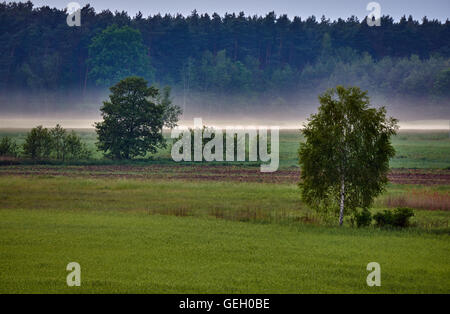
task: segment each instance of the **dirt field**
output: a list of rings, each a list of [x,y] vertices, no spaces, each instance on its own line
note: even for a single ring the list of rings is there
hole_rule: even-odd
[[[209,181],[227,181],[250,182],[279,183],[298,183],[301,171],[297,168],[282,169],[274,173],[261,173],[259,167],[227,166],[219,165],[215,166],[207,165],[181,165],[151,165],[145,166],[123,165],[65,166],[0,166],[0,176],[18,175],[21,176],[42,175],[47,176],[65,176],[101,178],[106,178],[111,177],[115,178],[158,179],[173,179]],[[391,183],[402,184],[410,184],[433,185],[450,184],[450,170],[397,169],[393,169],[389,175],[389,179]]]

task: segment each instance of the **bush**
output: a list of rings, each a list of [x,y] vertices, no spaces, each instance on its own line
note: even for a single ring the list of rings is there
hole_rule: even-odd
[[[73,130],[71,133],[67,134],[64,138],[64,155],[66,159],[73,160],[87,159],[91,158],[91,152],[84,143],[82,143],[80,138]]]
[[[18,153],[18,146],[15,141],[10,138],[6,136],[7,137],[3,137],[0,143],[0,156],[17,157]]]
[[[80,137],[73,131],[69,133],[59,125],[57,126],[49,131],[49,130],[40,126],[33,129],[28,133],[24,147],[25,156],[29,157],[36,160],[48,159],[52,158],[58,160],[73,160],[88,159],[91,157],[91,153],[85,144],[81,142]]]
[[[393,220],[393,216],[392,211],[386,210],[385,211],[375,214],[373,217],[376,223],[377,228],[378,227],[382,227],[392,225]]]
[[[393,225],[397,227],[402,227],[400,228],[408,227],[410,224],[409,219],[414,216],[414,211],[410,208],[397,208],[394,213],[393,218]]]
[[[66,154],[66,147],[65,143],[67,135],[66,129],[62,128],[58,123],[55,128],[51,129],[49,132],[52,139],[52,156],[56,158],[58,160],[65,160]]]
[[[398,208],[393,211],[387,210],[380,213],[375,214],[373,218],[374,218],[378,227],[382,227],[389,226],[403,228],[408,227],[410,224],[409,219],[414,216],[413,210],[409,208]]]
[[[220,129],[215,129],[214,127],[210,127],[203,125],[202,129],[197,131],[199,131],[198,136],[202,138],[201,143],[202,146],[198,148],[204,153],[205,146],[213,140],[216,136],[216,132],[218,131],[218,137],[223,136],[223,142],[222,147],[223,153],[222,160],[225,161],[227,157],[227,132]],[[245,137],[240,138],[237,133],[233,133],[233,147],[234,151],[233,159],[238,161],[238,152],[244,151],[244,159],[248,159],[250,162],[250,145],[249,134],[247,130],[244,130]],[[191,160],[194,160],[195,140],[195,129],[189,128],[190,135],[191,137],[190,141],[191,145]],[[256,133],[255,147],[256,159],[261,158],[260,153],[260,134]],[[271,141],[269,136],[266,143],[267,147],[267,152],[269,155],[271,152]],[[173,143],[183,140],[184,133],[183,131]],[[215,154],[216,150],[216,146],[211,147],[211,153]],[[203,154],[202,161],[205,161],[205,157]],[[262,150],[266,149],[263,146]],[[181,147],[180,150],[181,153]]]
[[[355,212],[351,220],[352,225],[356,225],[358,228],[363,227],[371,226],[372,216],[368,209],[366,207],[359,212],[358,210],[356,213]]]
[[[25,156],[29,157],[36,160],[45,159],[49,157],[52,151],[53,146],[53,142],[52,137],[49,131],[41,126],[32,129],[27,135],[23,148]]]

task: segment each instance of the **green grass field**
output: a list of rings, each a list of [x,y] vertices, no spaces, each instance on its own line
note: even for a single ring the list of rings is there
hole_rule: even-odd
[[[417,211],[413,222],[415,227],[405,230],[354,229],[348,226],[341,228],[328,225],[300,202],[295,184],[234,183],[230,182],[197,182],[157,180],[146,181],[127,179],[110,180],[37,176],[33,178],[15,177],[0,177],[0,292],[124,293],[278,293],[343,292],[374,293],[450,293],[450,238],[448,229],[449,211]],[[73,261],[80,263],[82,270],[82,287],[68,288],[65,282],[67,264]],[[366,285],[366,264],[374,261],[380,263],[382,272],[382,286],[371,288]],[[390,186],[388,193],[399,194],[409,186]],[[446,191],[448,187],[439,186],[432,189],[438,192]]]
[[[450,137],[448,131],[401,131],[393,139],[393,144],[396,150],[396,155],[391,161],[391,168],[403,168],[444,169],[450,167]],[[282,130],[280,133],[280,168],[298,166],[298,158],[297,153],[299,145],[303,138],[298,130]],[[94,153],[93,158],[97,160],[102,159],[102,154],[96,148],[96,133],[92,130],[84,129],[82,130],[76,130],[83,140]],[[0,138],[4,136],[9,136],[15,139],[18,144],[23,144],[28,130],[22,129],[0,129]],[[170,150],[170,139],[169,142],[169,147],[158,151],[152,158],[163,161],[171,161]]]
[[[295,175],[289,169],[297,164],[298,133],[283,131],[280,140],[281,174],[273,183],[268,175],[262,182],[252,182],[258,174],[256,167],[207,168],[203,171],[190,165],[171,167],[168,149],[160,151],[152,161],[128,162],[126,167],[116,166],[102,168],[61,165],[0,165],[0,293],[334,293],[450,293],[450,227],[448,170],[438,170],[450,167],[450,141],[447,132],[402,132],[393,139],[397,154],[390,164],[395,168],[421,168],[420,173],[396,171],[406,183],[389,184],[386,192],[375,200],[373,212],[404,205],[415,209],[411,228],[401,230],[351,227],[348,214],[343,228],[336,227],[337,219],[334,215],[321,215],[301,203]],[[81,266],[81,287],[66,287],[66,264],[77,261]],[[378,262],[381,267],[381,287],[368,287],[366,282],[368,262]],[[10,135],[22,143],[27,130],[1,130],[0,136]],[[93,150],[96,135],[90,131],[82,131],[82,138]],[[92,163],[96,165],[108,164],[97,151]],[[145,167],[155,163],[165,167]],[[438,179],[445,183],[432,183]]]
[[[274,224],[252,224],[215,219],[150,215],[138,212],[101,211],[17,210],[0,210],[1,257],[0,262],[1,293],[65,293],[282,293],[334,292],[349,293],[450,293],[449,239],[447,235],[431,235],[426,233],[344,229],[304,226],[282,226]],[[65,283],[66,265],[73,260],[81,264],[81,287],[68,288]],[[381,265],[382,286],[370,288],[365,283],[367,263],[374,261]]]

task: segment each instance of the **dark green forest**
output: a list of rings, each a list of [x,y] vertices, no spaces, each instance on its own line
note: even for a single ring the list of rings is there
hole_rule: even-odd
[[[156,15],[145,17],[141,14],[131,17],[125,12],[96,11],[88,5],[81,9],[81,27],[69,27],[66,22],[66,11],[48,7],[34,7],[32,3],[4,3],[0,7],[0,108],[8,105],[8,95],[15,93],[71,95],[80,101],[92,90],[103,90],[129,75],[139,75],[157,85],[169,85],[184,94],[205,93],[222,96],[234,94],[249,100],[286,97],[291,91],[312,93],[336,85],[357,85],[372,92],[386,95],[416,97],[430,101],[446,101],[450,96],[450,23],[424,18],[419,21],[410,16],[397,21],[388,16],[382,16],[380,27],[369,27],[366,22],[353,17],[331,21],[325,17],[293,18],[271,12],[264,16],[248,16],[243,13],[220,15],[198,14],[195,10],[189,16],[175,15]]]

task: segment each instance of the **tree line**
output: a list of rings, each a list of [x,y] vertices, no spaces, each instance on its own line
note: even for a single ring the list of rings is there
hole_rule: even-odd
[[[50,129],[39,126],[31,129],[27,134],[23,145],[18,145],[15,140],[7,136],[3,137],[0,141],[0,156],[17,158],[22,157],[34,160],[56,160],[60,161],[79,160],[87,160],[91,158],[92,153],[78,135],[73,130],[69,132],[58,124],[54,128]]]
[[[154,83],[172,86],[187,93],[194,92],[233,93],[253,96],[282,95],[287,91],[316,89],[347,83],[383,93],[443,97],[448,97],[450,88],[450,23],[424,18],[419,22],[411,17],[403,17],[396,23],[391,16],[382,16],[380,27],[369,27],[366,22],[354,17],[332,21],[323,16],[319,19],[313,16],[306,19],[288,17],[271,12],[264,16],[248,16],[243,13],[219,15],[198,14],[195,10],[189,16],[175,15],[156,15],[145,17],[140,13],[131,18],[126,12],[96,11],[88,5],[81,9],[81,27],[69,27],[66,23],[66,11],[46,6],[35,8],[32,3],[0,3],[0,90],[7,92],[16,90],[74,92],[83,95],[87,90],[108,87],[129,76],[138,75]]]

